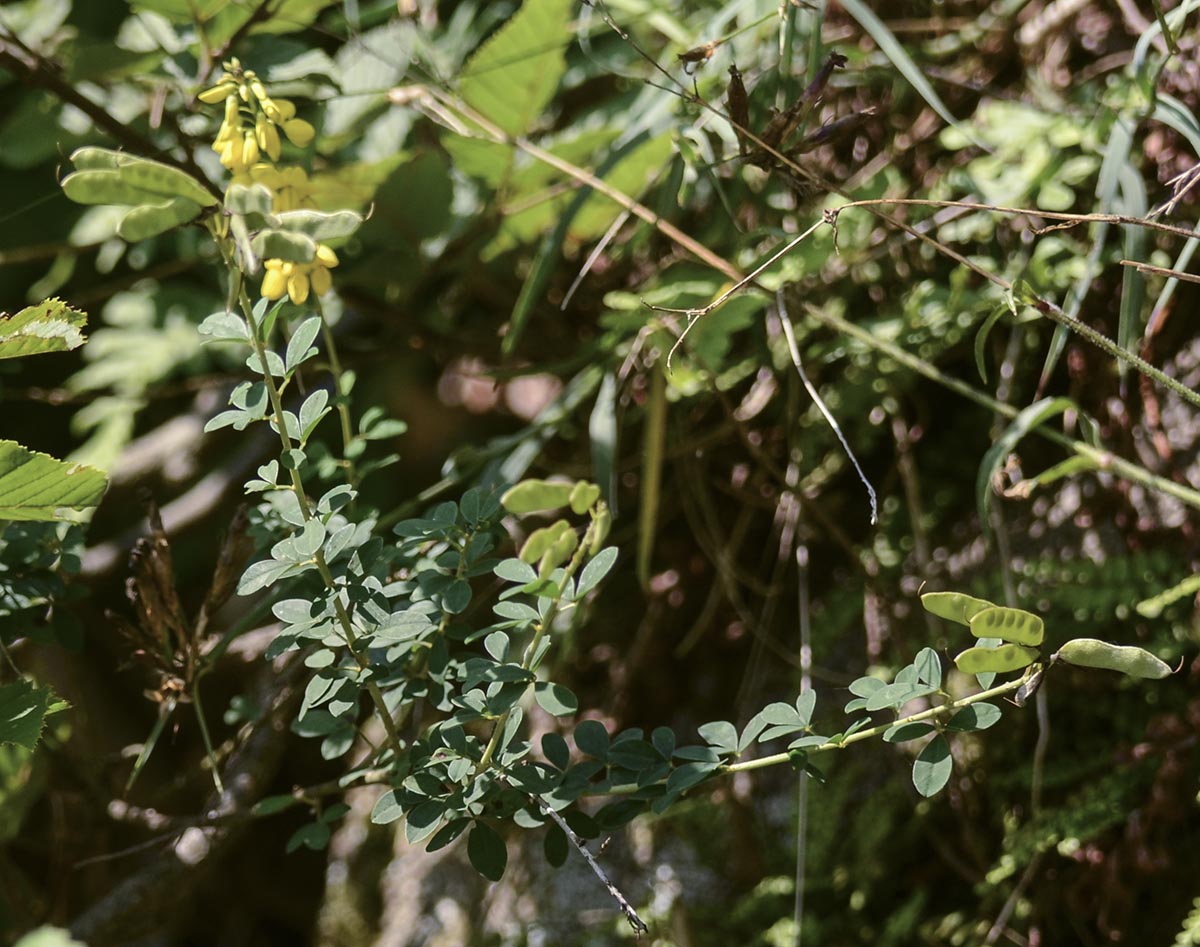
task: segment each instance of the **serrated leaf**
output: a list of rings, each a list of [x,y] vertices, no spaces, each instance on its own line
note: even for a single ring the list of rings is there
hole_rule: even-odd
[[[108,487],[105,474],[94,468],[62,461],[41,453],[29,450],[12,441],[0,440],[0,520],[35,521],[78,519],[78,514],[98,505]]]
[[[49,687],[38,687],[28,680],[22,679],[9,684],[0,685],[0,744],[15,744],[33,751],[40,736],[53,694]]]
[[[460,73],[459,94],[470,106],[513,137],[527,133],[551,99],[565,70],[564,50],[573,37],[568,25],[573,5],[572,0],[526,0],[518,11],[468,61]]]
[[[51,352],[68,351],[83,345],[84,339],[81,331],[86,325],[87,315],[56,298],[52,298],[21,310],[15,314],[0,313],[0,359],[21,357]]]

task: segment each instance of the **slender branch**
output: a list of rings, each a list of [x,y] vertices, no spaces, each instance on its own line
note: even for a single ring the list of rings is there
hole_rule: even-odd
[[[894,727],[938,718],[952,711],[1016,691],[1030,675],[1028,671],[1022,677],[967,697],[949,701],[935,707],[877,726],[859,731],[839,740],[830,740],[822,744],[803,750],[808,755],[842,749],[855,743],[861,742],[882,734]],[[789,751],[755,759],[729,764],[718,772],[725,774],[751,771],[791,762],[793,756]]]

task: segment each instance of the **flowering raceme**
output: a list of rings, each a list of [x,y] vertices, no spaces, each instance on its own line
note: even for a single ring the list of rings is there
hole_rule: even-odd
[[[224,116],[213,145],[223,166],[231,171],[231,185],[263,185],[272,192],[272,212],[281,213],[303,209],[316,209],[311,182],[303,169],[295,166],[277,167],[282,151],[280,132],[296,147],[306,147],[316,134],[311,124],[296,117],[296,105],[285,99],[273,99],[254,72],[242,69],[240,62],[234,58],[228,63],[217,84],[199,94],[198,99],[209,104],[224,103]],[[311,292],[322,295],[330,290],[332,283],[330,270],[339,264],[333,249],[318,243],[312,262],[298,262],[275,259],[265,259],[261,295],[274,301],[286,295],[296,304],[305,303]]]

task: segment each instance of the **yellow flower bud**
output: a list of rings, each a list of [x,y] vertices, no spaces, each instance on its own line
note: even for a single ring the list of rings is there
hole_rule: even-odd
[[[207,104],[215,104],[219,102],[225,101],[231,97],[235,91],[235,84],[223,81],[216,85],[199,93],[197,97],[199,100]]]
[[[287,287],[288,293],[293,302],[300,305],[308,299],[310,283],[308,276],[302,269],[298,268],[287,281]]]
[[[269,97],[261,81],[254,77],[252,72],[245,75],[250,79],[248,84],[251,91],[255,97],[261,103],[270,101]]]
[[[278,123],[286,122],[294,117],[296,113],[296,107],[290,100],[282,99],[273,99],[272,103],[274,110],[279,114],[279,118],[274,120]]]
[[[290,142],[298,147],[305,147],[311,142],[315,134],[313,126],[305,120],[299,119],[290,119],[284,123],[283,130]]]
[[[242,166],[247,167],[252,165],[259,160],[259,148],[253,132],[248,131],[244,134],[241,155]]]
[[[339,262],[338,258],[333,250],[324,244],[319,244],[315,253],[315,260],[325,267],[329,268],[333,268],[337,266]]]
[[[287,290],[287,280],[282,271],[282,261],[273,259],[265,261],[265,272],[260,291],[262,296],[271,300],[281,299]]]
[[[319,296],[323,295],[331,289],[332,284],[331,275],[326,267],[322,266],[314,266],[310,275],[310,279],[313,292]]]

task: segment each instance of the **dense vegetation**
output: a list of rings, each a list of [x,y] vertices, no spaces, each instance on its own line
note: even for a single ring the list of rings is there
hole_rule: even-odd
[[[1194,323],[1200,43],[1195,2],[783,2],[316,0],[25,0],[0,7],[0,310],[0,637],[0,937],[29,947],[86,944],[606,944],[635,938],[662,945],[1200,943],[1200,622],[1200,335]]]

